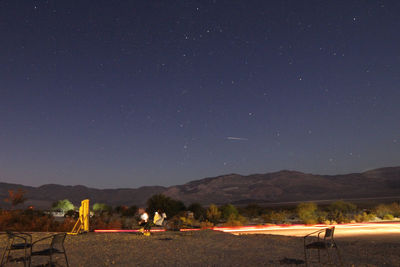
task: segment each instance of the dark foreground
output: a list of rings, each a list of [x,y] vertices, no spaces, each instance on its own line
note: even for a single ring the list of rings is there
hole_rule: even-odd
[[[148,237],[139,234],[123,233],[116,233],[106,234],[92,233],[75,236],[67,236],[65,246],[71,267],[80,266],[297,266],[305,266],[299,262],[304,259],[303,238],[267,235],[236,235],[208,230],[195,232],[173,232],[155,233]],[[345,266],[400,266],[400,239],[381,239],[355,238],[338,239],[337,241]],[[33,266],[43,266],[47,259],[34,258]],[[36,239],[50,234],[47,233],[36,233],[32,236]],[[66,266],[62,257],[57,257],[59,266]],[[5,238],[2,236],[1,247],[4,247]],[[17,266],[15,263],[8,266]],[[24,266],[20,262],[18,266]]]

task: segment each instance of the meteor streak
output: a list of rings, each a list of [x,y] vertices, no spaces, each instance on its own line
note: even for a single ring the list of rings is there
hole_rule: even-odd
[[[236,137],[228,136],[230,137],[226,137],[226,139],[231,140],[245,141],[249,141],[247,140],[249,139],[240,137]]]

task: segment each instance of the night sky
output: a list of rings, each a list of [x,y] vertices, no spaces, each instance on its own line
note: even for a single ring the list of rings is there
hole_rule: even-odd
[[[175,185],[197,179],[231,173],[247,174],[272,172],[287,169],[319,174],[337,174],[363,171],[379,167],[400,165],[400,1],[277,1],[195,0],[89,1],[32,1],[0,0],[0,181],[38,186],[49,183],[72,185],[80,184],[98,188],[137,187],[145,185]]]

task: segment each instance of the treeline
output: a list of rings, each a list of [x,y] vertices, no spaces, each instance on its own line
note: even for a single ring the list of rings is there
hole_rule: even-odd
[[[155,212],[159,210],[167,214],[167,227],[172,229],[198,227],[199,228],[207,228],[215,226],[237,226],[249,224],[295,224],[299,223],[312,224],[320,223],[327,224],[366,222],[381,220],[394,220],[400,217],[400,203],[382,204],[366,209],[361,208],[352,203],[343,201],[337,201],[327,205],[320,206],[311,202],[300,203],[297,207],[277,208],[270,208],[253,204],[238,207],[231,204],[221,205],[222,206],[212,205],[205,207],[196,202],[186,206],[180,201],[158,193],[147,200],[146,210],[151,220]],[[7,201],[14,204],[11,210],[0,210],[0,230],[37,231],[70,231],[79,215],[75,206],[68,199],[60,200],[53,204],[52,211],[57,211],[63,213],[65,218],[56,219],[51,212],[38,211],[33,209],[20,210],[16,207],[24,202],[22,191],[10,195]],[[139,207],[133,205],[112,207],[103,203],[94,203],[90,212],[90,229],[134,229],[138,227],[139,214],[138,213]]]

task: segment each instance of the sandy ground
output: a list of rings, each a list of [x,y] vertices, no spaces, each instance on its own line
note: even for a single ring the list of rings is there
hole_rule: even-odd
[[[303,244],[303,239],[299,237],[282,236],[262,234],[236,235],[208,230],[192,232],[168,232],[154,233],[149,237],[134,233],[91,233],[75,236],[67,236],[65,243],[70,266],[202,266],[296,266],[295,262],[299,263],[304,259]],[[347,236],[342,238],[338,238],[337,241],[345,266],[400,266],[400,239],[392,238],[368,238],[364,236],[360,238]],[[46,258],[34,258],[33,266],[39,266],[46,262]],[[32,237],[36,239],[48,235],[48,233],[35,233]],[[59,266],[66,266],[62,256],[57,259]],[[4,247],[4,237],[2,237],[0,247]],[[17,264],[13,263],[5,266],[17,266]],[[18,266],[24,266],[20,262]],[[304,266],[302,263],[297,266]]]

